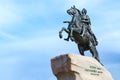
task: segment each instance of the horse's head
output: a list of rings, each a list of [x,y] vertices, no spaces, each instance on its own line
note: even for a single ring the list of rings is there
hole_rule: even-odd
[[[80,14],[80,11],[74,6],[72,7],[71,8],[67,10],[67,13],[70,15]]]

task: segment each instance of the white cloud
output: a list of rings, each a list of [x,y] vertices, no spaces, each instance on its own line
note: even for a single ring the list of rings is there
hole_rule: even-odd
[[[106,8],[106,6],[100,7],[100,8],[98,7],[99,9],[95,9],[93,13],[95,13],[99,18],[98,19],[101,19],[101,22],[104,22],[104,24],[102,24],[103,26],[107,24],[109,24],[112,25],[112,27],[114,28],[114,27],[117,27],[116,24],[119,25],[117,24],[119,22],[119,18],[120,18],[119,14],[120,14],[120,10],[117,8],[116,7],[113,7],[114,9],[108,9],[108,8]],[[104,7],[105,7],[105,8]],[[93,14],[94,15],[94,14]],[[108,27],[109,27],[109,26]]]
[[[4,56],[6,57],[0,57],[0,64],[2,64],[7,65],[5,64],[9,65],[16,64],[20,62],[21,60],[22,62],[22,58],[21,57],[17,57],[11,56],[13,57],[9,56]]]
[[[114,54],[120,53],[120,48],[119,50],[120,46],[120,31],[115,31],[111,32],[107,32],[97,38],[99,38],[99,46],[102,51],[111,52],[111,51],[115,53]]]
[[[26,40],[28,39],[22,40],[17,40],[13,42],[4,44],[3,43],[1,49],[0,47],[1,53],[2,54],[13,54],[13,53],[17,54],[24,53],[29,54],[27,53],[32,54],[34,54],[32,53],[36,54],[40,53],[38,54],[58,54],[71,52],[75,53],[73,52],[78,52],[77,45],[73,42],[67,42],[62,39],[62,40],[58,38],[60,37],[56,36],[48,36],[50,37],[45,37],[30,39]]]
[[[7,33],[3,32],[0,31],[0,37],[8,40],[18,40],[18,38],[14,36]]]
[[[0,1],[0,12],[1,10],[0,17],[0,25],[5,25],[9,27],[10,27],[9,25],[12,24],[18,23],[22,22],[22,23],[26,20],[30,18],[30,19],[36,17],[34,18],[38,17],[44,20],[48,20],[52,15],[53,17],[56,12],[56,14],[58,13],[62,10],[63,6],[61,6],[57,5],[60,2],[61,4],[62,5],[62,2],[63,1],[58,1],[52,0],[53,3],[49,3],[48,1],[43,1],[45,0],[39,1],[40,0],[31,1],[28,3],[24,3],[24,1],[20,2],[22,3],[17,3],[17,1],[11,0],[7,0],[3,1]],[[0,28],[2,27],[6,27],[4,26],[0,26]],[[60,7],[60,9],[56,9],[59,7]],[[11,26],[11,28],[12,27],[14,26]]]
[[[107,40],[108,41],[113,41],[113,40],[117,41],[115,40],[119,41],[120,39],[119,35],[120,37],[120,31],[116,31],[118,30],[110,32],[107,33],[106,31],[106,34],[100,36],[100,40],[102,41],[102,40],[106,41]]]
[[[119,62],[117,65],[117,63],[115,64],[110,64],[106,65],[107,68],[111,73],[114,80],[119,80],[120,69],[119,65],[120,66]]]
[[[1,2],[0,5],[0,12],[1,10],[0,15],[0,24],[9,24],[14,23],[20,20],[21,20],[21,16],[16,12],[18,12],[17,5],[11,1],[6,2],[8,1],[3,1],[5,2]],[[9,3],[8,4],[8,2],[9,2]]]
[[[11,0],[6,0],[4,1],[0,1],[0,12],[1,10],[0,15],[0,25],[5,25],[9,26],[10,24],[14,24],[18,22],[24,21],[26,18],[30,18],[38,16],[43,17],[41,16],[46,16],[46,13],[47,15],[49,9],[46,7],[48,7],[47,4],[43,3],[43,1],[33,1],[29,3],[24,3],[24,0],[22,4],[17,3],[17,1]],[[0,26],[0,27],[4,27],[2,26]]]

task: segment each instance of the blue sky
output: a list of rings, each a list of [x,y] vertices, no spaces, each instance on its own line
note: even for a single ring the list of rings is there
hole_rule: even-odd
[[[63,27],[67,27],[67,25],[62,23],[65,20],[70,20],[71,18],[66,12],[66,10],[70,8],[72,5],[76,5],[77,8],[81,10],[82,8],[86,8],[88,11],[88,15],[90,16],[92,24],[92,29],[96,36],[99,42],[99,44],[97,47],[102,62],[105,66],[111,73],[113,77],[115,80],[119,80],[120,72],[120,21],[119,23],[120,15],[120,1],[118,0],[65,0],[0,0],[0,80],[56,80],[55,76],[52,73],[50,63],[50,59],[61,54],[72,52],[71,53],[79,54],[76,44],[72,42],[67,42],[63,40],[59,39],[58,34],[59,30]],[[90,53],[86,51],[86,55],[90,55]]]

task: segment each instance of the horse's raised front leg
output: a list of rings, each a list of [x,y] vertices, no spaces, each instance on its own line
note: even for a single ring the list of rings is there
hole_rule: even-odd
[[[68,29],[67,29],[63,27],[61,30],[60,32],[59,30],[59,37],[62,38],[62,32],[65,31],[67,33],[69,33]]]
[[[59,37],[62,38],[62,31],[63,30],[59,31]]]

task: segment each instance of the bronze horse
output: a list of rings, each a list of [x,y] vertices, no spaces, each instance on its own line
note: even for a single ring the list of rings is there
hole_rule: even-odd
[[[63,23],[69,23],[68,28],[67,29],[63,27],[59,33],[59,37],[62,38],[62,32],[64,31],[68,33],[68,38],[64,39],[68,41],[69,41],[69,38],[73,41],[78,45],[78,47],[80,54],[84,56],[84,51],[89,50],[90,50],[90,51],[92,55],[92,57],[93,57],[99,62],[100,62],[99,57],[99,55],[96,49],[96,45],[95,47],[92,42],[91,42],[87,36],[92,36],[85,30],[86,28],[82,26],[81,18],[81,14],[79,10],[74,6],[72,7],[71,8],[67,10],[67,13],[72,16],[72,20],[70,21],[66,21]]]

